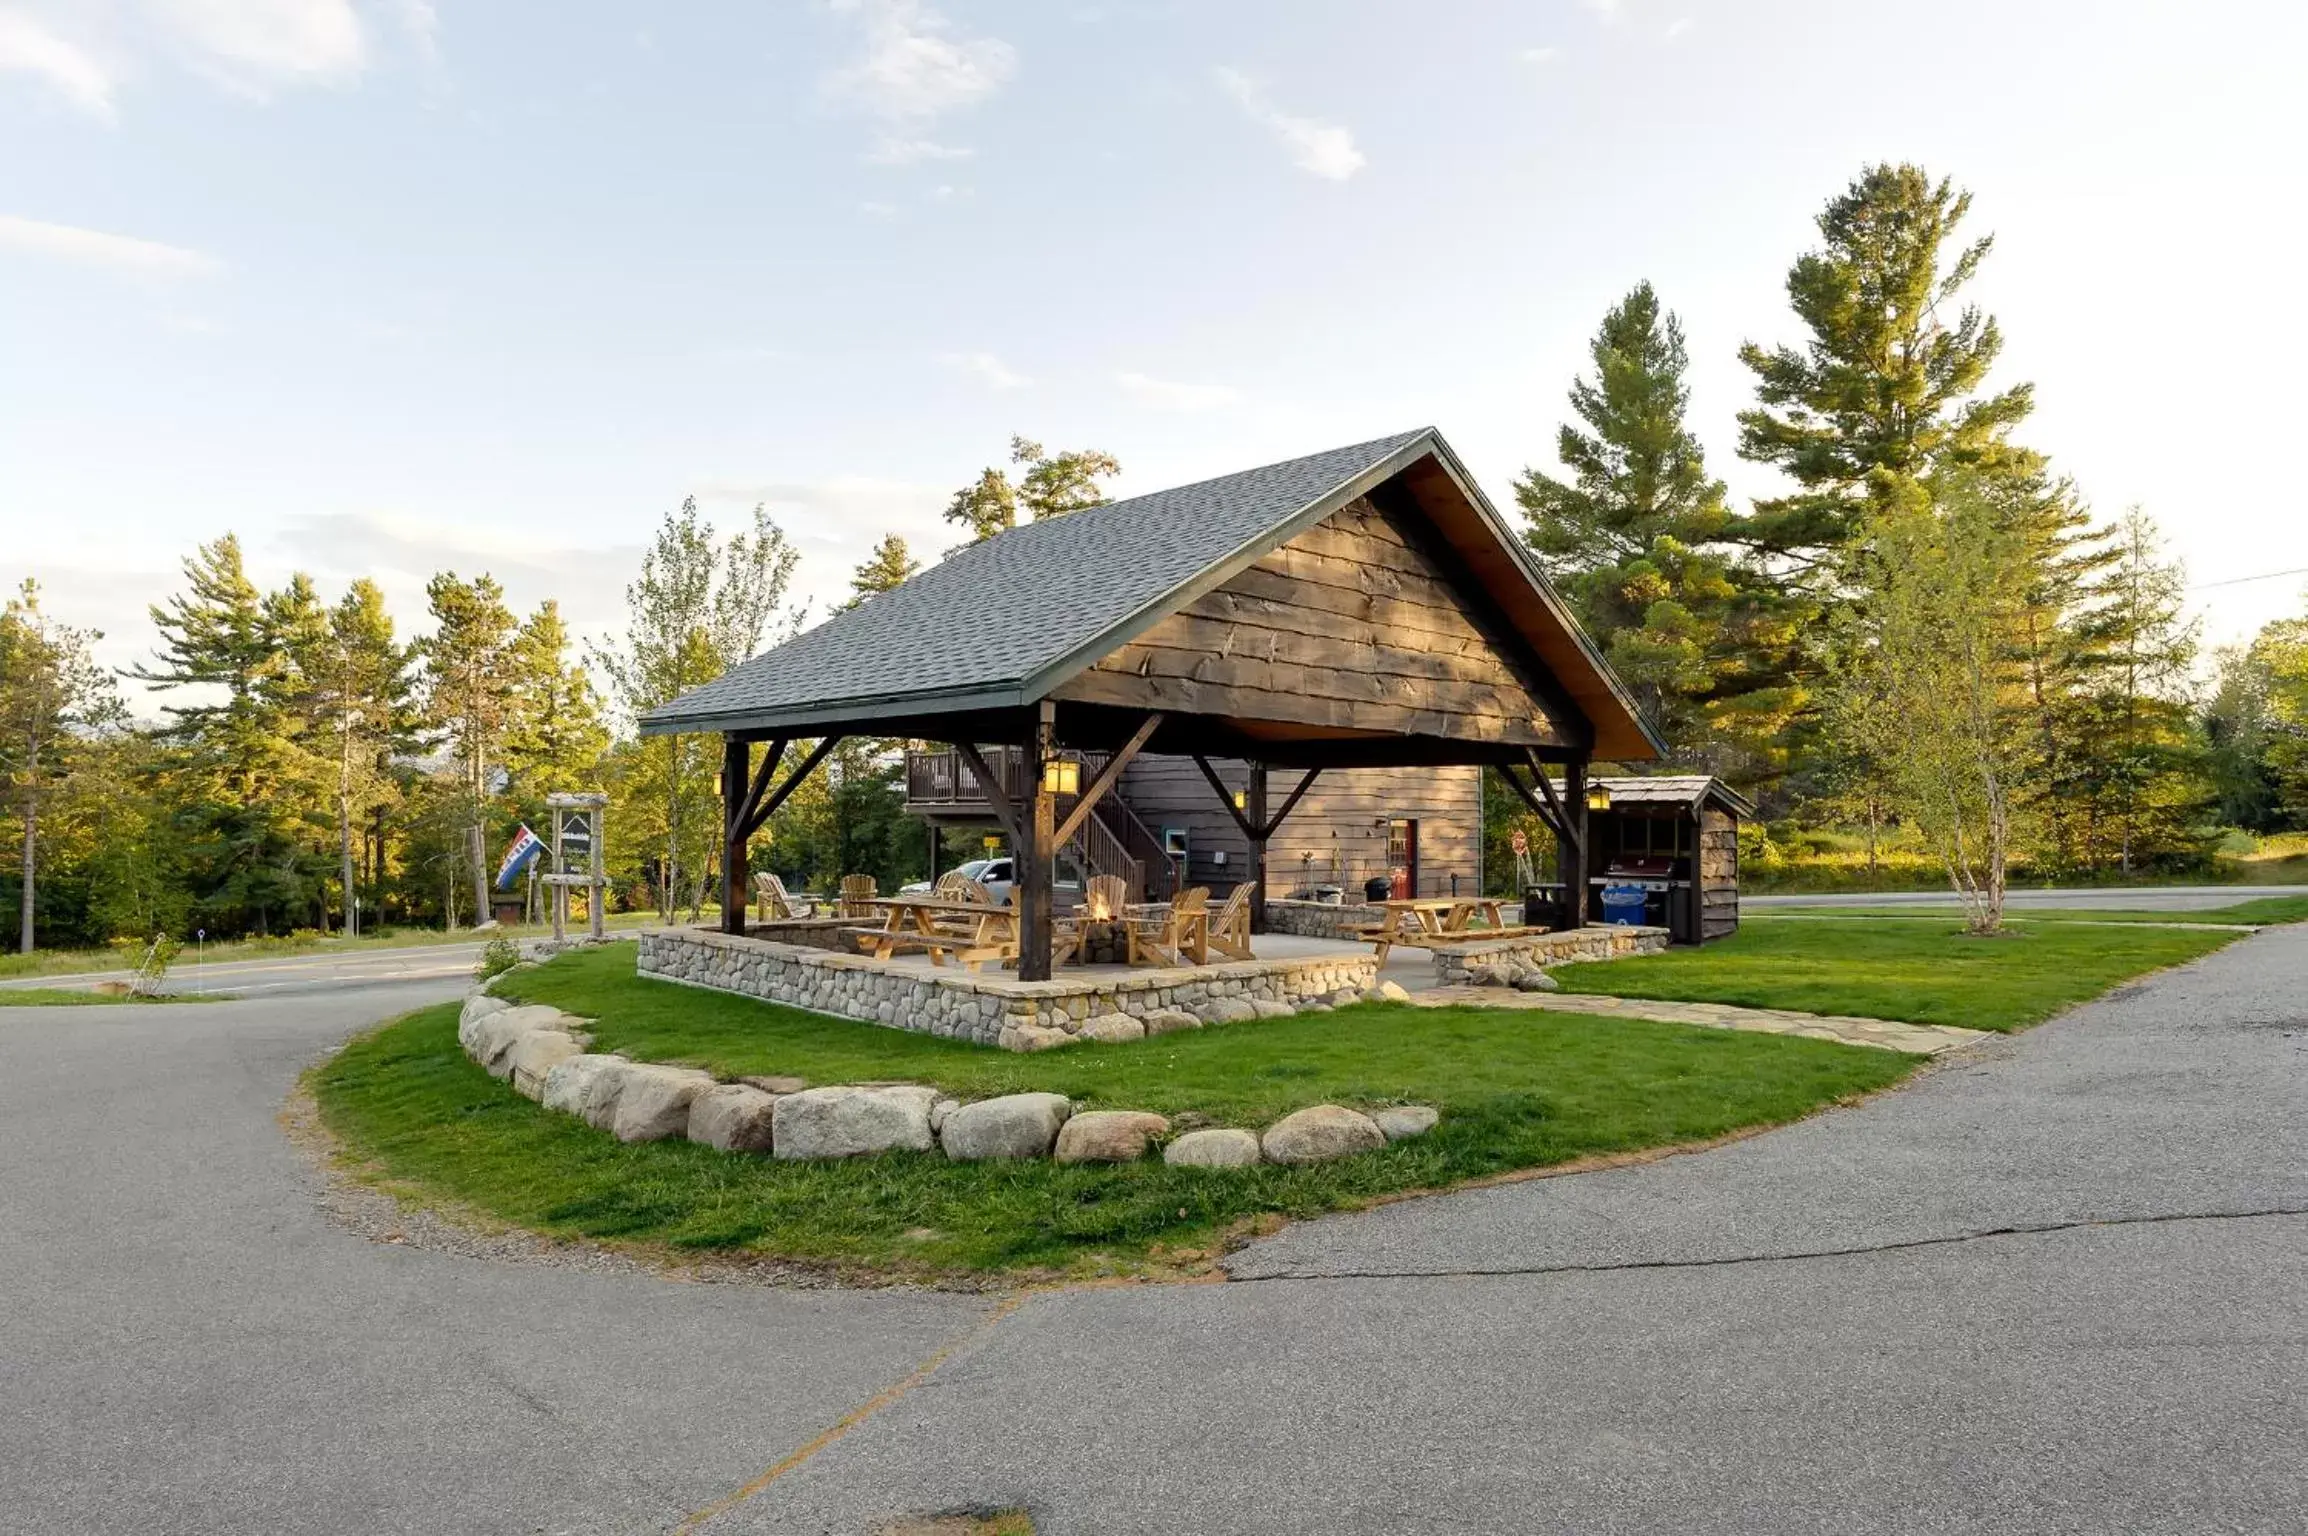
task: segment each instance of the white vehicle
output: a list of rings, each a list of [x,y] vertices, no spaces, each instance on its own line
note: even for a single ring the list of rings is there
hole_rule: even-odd
[[[1001,905],[1011,904],[1016,885],[1013,858],[1005,855],[968,861],[950,872],[976,881],[985,887]],[[1059,880],[1053,886],[1053,906],[1062,909],[1082,900],[1082,889],[1078,882]],[[901,894],[915,894],[927,892],[933,888],[931,882],[922,881],[908,884],[901,888]]]

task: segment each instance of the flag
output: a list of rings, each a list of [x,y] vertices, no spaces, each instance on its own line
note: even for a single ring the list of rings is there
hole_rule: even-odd
[[[508,847],[498,870],[495,882],[496,888],[505,889],[545,849],[542,841],[524,822]]]

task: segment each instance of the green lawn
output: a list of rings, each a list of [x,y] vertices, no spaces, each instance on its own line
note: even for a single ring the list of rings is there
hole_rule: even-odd
[[[325,1122],[388,1186],[552,1233],[746,1252],[888,1271],[1096,1271],[1139,1264],[1154,1250],[1198,1250],[1247,1218],[1311,1215],[1393,1193],[1784,1122],[1901,1080],[1917,1058],[1833,1043],[1562,1014],[1366,1005],[1321,1015],[1192,1031],[1142,1043],[1020,1056],[633,978],[628,948],[578,952],[518,977],[520,995],[595,1017],[598,1048],[709,1065],[725,1073],[780,1072],[822,1082],[899,1078],[936,1084],[966,1099],[1029,1088],[1062,1091],[1086,1106],[1143,1108],[1254,1127],[1309,1103],[1419,1101],[1446,1111],[1434,1133],[1381,1151],[1311,1168],[1180,1169],[1151,1160],[1127,1167],[949,1163],[937,1155],[896,1154],[837,1164],[783,1163],[674,1143],[628,1146],[514,1095],[458,1052],[453,1005],[422,1010],[357,1041],[314,1073]]]
[[[305,929],[279,936],[208,943],[197,948],[189,937],[171,970],[171,976],[188,975],[197,963],[218,964],[289,956],[479,943],[497,935],[531,938],[550,935],[550,924],[520,925],[490,931],[395,928],[348,939]],[[145,952],[145,943],[86,949],[42,949],[27,953],[0,954],[0,978],[71,975],[116,971],[135,971]],[[605,922],[612,931],[652,926],[659,920],[654,912],[610,914]]]
[[[1640,998],[1704,1001],[2006,1031],[2026,1027],[2137,975],[2200,957],[2239,937],[2235,931],[2035,924],[1996,938],[1970,938],[1954,917],[1906,915],[1899,921],[1873,917],[1750,922],[1734,936],[1699,949],[1680,949],[1659,955],[1563,966],[1553,972],[1566,991]]]
[[[145,1005],[221,1001],[231,1000],[223,994],[207,994],[196,996],[135,997],[61,988],[0,988],[0,1008],[24,1006],[64,1006]]]
[[[2064,908],[2006,908],[2005,921],[2014,924],[2067,921],[2144,923],[2277,924],[2308,921],[2308,896],[2263,897],[2214,908],[2164,910]],[[1781,916],[1890,917],[1953,917],[1954,909],[1922,909],[1912,906],[1788,906],[1752,910],[1744,915],[1749,919]]]

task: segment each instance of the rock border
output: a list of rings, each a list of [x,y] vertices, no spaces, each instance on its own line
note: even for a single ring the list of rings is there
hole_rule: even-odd
[[[592,1053],[588,1021],[541,1004],[517,1004],[477,988],[463,1002],[458,1021],[458,1046],[476,1064],[549,1110],[573,1115],[625,1142],[683,1139],[725,1152],[794,1160],[839,1159],[896,1150],[939,1151],[953,1161],[1052,1159],[1061,1163],[1133,1163],[1158,1147],[1168,1165],[1222,1168],[1261,1165],[1299,1166],[1382,1148],[1433,1129],[1441,1113],[1430,1106],[1397,1105],[1366,1113],[1338,1105],[1315,1105],[1293,1112],[1261,1131],[1199,1126],[1172,1139],[1172,1119],[1151,1112],[1111,1109],[1077,1110],[1063,1094],[1030,1091],[963,1103],[923,1084],[877,1083],[809,1086],[794,1078],[751,1077],[727,1083],[699,1069],[635,1061],[623,1055]]]

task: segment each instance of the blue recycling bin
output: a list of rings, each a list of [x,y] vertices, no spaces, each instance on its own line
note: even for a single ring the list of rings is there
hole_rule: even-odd
[[[1649,893],[1639,886],[1623,885],[1605,885],[1602,890],[1603,921],[1608,925],[1641,926],[1645,924]]]

